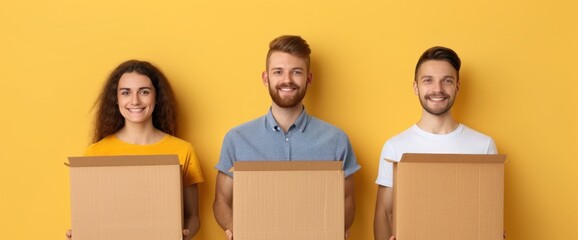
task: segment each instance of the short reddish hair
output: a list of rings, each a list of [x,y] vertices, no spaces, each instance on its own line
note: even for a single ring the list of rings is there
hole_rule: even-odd
[[[299,36],[293,35],[283,35],[278,37],[271,41],[269,45],[269,49],[266,60],[266,64],[267,70],[269,65],[269,58],[273,52],[282,52],[290,54],[296,56],[305,60],[307,65],[307,69],[311,68],[310,67],[310,58],[311,50],[309,46],[305,40]]]

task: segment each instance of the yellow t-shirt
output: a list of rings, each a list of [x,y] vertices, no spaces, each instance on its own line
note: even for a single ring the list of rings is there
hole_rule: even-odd
[[[183,186],[187,186],[204,181],[196,154],[193,147],[190,143],[171,135],[167,134],[157,143],[146,145],[140,145],[128,143],[122,141],[113,134],[89,146],[84,153],[85,156],[96,156],[119,155],[146,155],[169,154],[177,154],[182,167],[183,177]]]

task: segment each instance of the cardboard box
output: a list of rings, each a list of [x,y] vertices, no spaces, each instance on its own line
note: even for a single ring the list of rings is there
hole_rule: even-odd
[[[344,239],[344,175],[341,161],[284,161],[282,162],[236,162],[234,166],[233,224],[235,240],[296,240]]]
[[[504,167],[505,155],[435,154],[404,154],[400,162],[394,164],[394,207],[393,212],[394,232],[398,240],[437,240],[458,239],[463,240],[502,239],[503,231],[504,181]]]
[[[136,239],[141,240],[182,239],[182,229],[183,225],[181,171],[177,155],[150,155],[148,156],[109,156],[87,157],[69,157],[72,224],[73,239],[78,240],[125,240]]]

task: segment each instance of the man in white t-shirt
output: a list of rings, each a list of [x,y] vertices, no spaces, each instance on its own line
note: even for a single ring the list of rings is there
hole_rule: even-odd
[[[384,144],[380,158],[378,177],[376,181],[378,189],[374,220],[374,240],[393,240],[391,224],[392,217],[393,185],[393,164],[385,160],[399,161],[404,153],[451,153],[474,154],[497,154],[495,143],[492,138],[476,131],[460,123],[454,119],[451,113],[451,109],[460,87],[459,74],[461,62],[458,56],[453,50],[443,47],[432,47],[424,52],[417,62],[413,86],[414,92],[418,97],[422,107],[422,115],[419,121],[408,129],[390,139]]]

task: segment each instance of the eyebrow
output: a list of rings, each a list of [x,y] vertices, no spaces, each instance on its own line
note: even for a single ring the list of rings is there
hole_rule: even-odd
[[[282,70],[285,68],[279,67],[272,67],[271,70]],[[291,70],[302,70],[305,68],[299,67],[295,67],[293,68],[289,69]]]
[[[152,88],[150,87],[141,87],[137,90],[141,91],[139,90],[152,90]],[[121,90],[131,90],[131,88],[126,87],[124,88],[119,88],[119,92]]]
[[[453,78],[451,79],[456,79],[456,77],[451,75],[446,75],[442,77],[442,79]],[[424,75],[420,78],[419,79],[429,78],[433,78],[433,76],[431,75]]]

